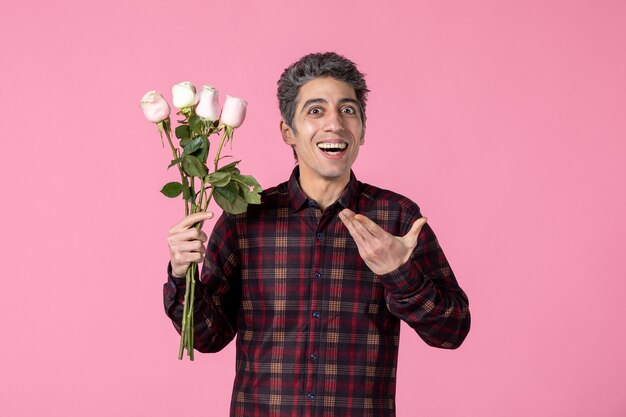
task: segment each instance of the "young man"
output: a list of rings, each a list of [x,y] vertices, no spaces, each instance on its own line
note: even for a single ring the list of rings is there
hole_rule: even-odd
[[[470,329],[468,300],[455,278],[433,232],[415,203],[400,195],[359,182],[351,171],[365,137],[366,82],[352,62],[334,53],[306,55],[284,71],[278,84],[278,95],[282,118],[280,128],[284,142],[292,147],[299,162],[288,181],[264,191],[261,204],[240,215],[223,214],[216,223],[205,251],[206,234],[190,226],[213,215],[200,213],[190,215],[169,230],[171,261],[164,297],[166,312],[180,331],[185,271],[191,262],[204,260],[201,278],[197,287],[195,317],[195,346],[201,352],[221,351],[237,334],[236,369],[230,416],[394,416],[396,373],[400,320],[406,321],[429,346],[454,349],[460,345]]]

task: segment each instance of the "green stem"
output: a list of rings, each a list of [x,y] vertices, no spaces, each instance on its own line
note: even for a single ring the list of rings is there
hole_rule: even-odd
[[[169,121],[165,122],[162,122],[163,130],[166,136],[168,142],[172,151],[173,156],[175,160],[179,158],[179,154],[178,150],[173,144],[170,135],[170,125]],[[181,177],[181,183],[183,184],[185,183],[184,179],[185,175],[182,166],[181,162],[176,164],[179,170]],[[189,208],[187,203],[185,200],[185,215],[189,215]]]
[[[189,322],[188,337],[188,353],[192,362],[194,359],[194,309],[195,293],[196,275],[198,268],[198,264],[194,263],[191,267],[192,269],[191,288],[190,292],[189,311],[188,324]]]
[[[195,177],[191,176],[189,178],[190,204],[191,206],[191,213],[195,213],[195,204],[196,206],[195,197]]]
[[[195,299],[195,294],[196,276],[198,269],[198,263],[192,263],[187,270],[186,275],[186,286],[183,313],[181,335],[181,341],[179,349],[179,359],[182,359],[185,348],[190,359],[194,361],[194,310],[193,306]],[[206,184],[204,178],[202,180],[202,189],[198,204],[192,203],[192,212],[202,211],[206,211],[212,198],[214,188],[212,187],[208,194],[205,191]],[[218,169],[222,149],[226,141],[232,137],[232,130],[226,127],[221,139],[220,144],[214,162],[214,172]],[[203,226],[203,222],[199,222],[192,226],[199,229]],[[203,200],[206,193],[206,201]],[[194,181],[193,176],[190,181]]]
[[[188,312],[190,307],[189,302],[192,278],[191,274],[193,273],[192,268],[193,263],[186,271],[186,285],[184,302],[182,319],[181,336],[181,344],[179,348],[179,360],[182,359],[184,349],[187,347],[188,349]]]
[[[205,186],[206,188],[206,182],[204,176],[201,180],[201,188],[200,197],[198,202],[198,206],[199,206],[201,210],[204,206],[203,203],[206,192]]]
[[[231,135],[230,133],[229,135],[229,128],[230,127],[226,126],[220,142],[220,143],[214,162],[214,170],[216,171],[218,168],[218,164],[219,162],[222,149],[227,139],[230,139]]]
[[[229,134],[228,127],[225,127],[225,130],[222,136],[214,161],[214,171],[217,171],[219,167],[218,165],[223,147],[226,141],[232,137],[232,133]],[[214,187],[211,187],[211,189],[207,196],[206,201],[202,207],[202,211],[206,211],[212,198]],[[202,222],[199,226],[202,227]],[[204,184],[203,187],[204,190]]]

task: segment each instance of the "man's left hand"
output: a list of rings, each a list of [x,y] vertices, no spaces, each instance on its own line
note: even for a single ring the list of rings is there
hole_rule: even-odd
[[[356,214],[347,208],[339,212],[339,217],[347,228],[357,245],[359,253],[366,264],[376,275],[383,275],[396,269],[407,261],[416,245],[418,236],[427,219],[423,217],[415,221],[407,234],[401,237],[393,235],[387,232],[370,219],[360,214]]]

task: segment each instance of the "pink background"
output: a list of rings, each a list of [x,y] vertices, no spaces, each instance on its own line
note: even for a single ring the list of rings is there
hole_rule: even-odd
[[[401,192],[418,202],[437,233],[462,287],[469,295],[474,325],[464,345],[454,352],[429,348],[404,325],[401,339],[397,398],[398,416],[625,416],[626,337],[624,253],[626,198],[626,3],[622,1],[399,1],[395,2],[333,1],[112,1],[98,2],[63,0],[54,2],[6,1],[0,14],[2,164],[2,263],[0,373],[0,416],[227,416],[234,369],[234,345],[215,355],[200,355],[194,363],[177,361],[178,336],[164,314],[161,297],[168,254],[165,238],[168,228],[182,216],[182,203],[159,195],[160,186],[176,177],[154,127],[145,121],[137,103],[145,91],[156,88],[170,96],[170,85],[183,80],[215,84],[224,93],[249,99],[248,119],[237,134],[233,152],[244,161],[241,167],[268,187],[286,179],[293,165],[292,154],[279,137],[275,84],[283,68],[307,52],[335,50],[353,59],[368,76],[370,95],[366,143],[354,168],[359,179]]]

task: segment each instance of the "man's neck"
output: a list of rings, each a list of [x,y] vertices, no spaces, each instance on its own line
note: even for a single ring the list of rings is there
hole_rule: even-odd
[[[343,177],[332,179],[326,179],[307,175],[301,172],[299,182],[302,189],[307,196],[318,204],[323,211],[329,206],[339,199],[350,179],[350,173]]]

